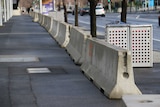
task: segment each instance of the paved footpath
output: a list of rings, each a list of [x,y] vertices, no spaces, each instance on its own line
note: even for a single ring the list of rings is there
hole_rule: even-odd
[[[46,31],[43,27],[39,26],[39,24],[32,22],[32,18],[26,15],[22,16],[15,16],[11,18],[9,22],[5,23],[3,27],[0,27],[0,107],[117,107],[121,104],[121,100],[110,100],[101,93],[92,82],[87,79],[81,72],[80,67],[74,64],[70,57],[66,52],[65,49],[61,48],[52,38]],[[51,73],[31,73],[34,71],[46,71]]]
[[[79,66],[74,64],[70,57],[66,52],[65,49],[61,48],[52,38],[46,30],[37,23],[32,22],[32,18],[27,15],[21,16],[15,16],[11,18],[9,22],[5,23],[3,27],[0,27],[0,107],[120,107],[122,100],[110,100],[101,93],[91,81],[89,81],[81,71]],[[160,64],[154,64],[154,68],[134,68],[135,75],[135,79],[137,84],[140,88],[143,93],[160,93],[160,89],[159,85],[160,81]],[[32,73],[37,71],[42,73]],[[47,71],[45,73],[40,71]]]

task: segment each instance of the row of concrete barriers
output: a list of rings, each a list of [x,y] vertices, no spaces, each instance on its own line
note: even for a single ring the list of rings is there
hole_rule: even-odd
[[[140,91],[135,84],[131,59],[131,52],[126,50],[119,47],[117,47],[96,38],[92,38],[91,35],[90,35],[78,27],[62,22],[56,20],[51,17],[40,14],[41,13],[30,12],[30,16],[32,16],[34,21],[37,22],[43,26],[52,36],[59,44],[61,47],[65,48],[72,58],[76,64],[82,65],[81,66],[81,68],[84,73],[89,79],[93,81],[100,90],[103,90],[105,95],[112,99],[121,99],[123,95],[133,94],[136,95],[140,95],[141,93]]]

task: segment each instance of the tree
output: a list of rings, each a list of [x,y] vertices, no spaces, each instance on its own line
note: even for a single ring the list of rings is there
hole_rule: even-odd
[[[61,1],[59,0],[58,5],[57,3],[58,11],[62,10],[61,9]]]
[[[67,23],[68,22],[67,15],[66,5],[65,0],[63,0],[63,4],[64,12],[64,21]]]
[[[133,4],[133,0],[131,0],[129,1],[130,7],[130,12],[131,14]]]
[[[75,11],[74,15],[75,13],[75,26],[78,26],[78,0],[75,0],[75,8],[74,13]]]
[[[96,37],[97,36],[96,33],[97,28],[96,27],[96,17],[95,10],[98,0],[88,0],[90,4],[90,25],[91,33],[92,37]]]
[[[126,23],[126,19],[127,9],[127,0],[123,0],[122,2],[122,6],[121,19],[122,22]]]

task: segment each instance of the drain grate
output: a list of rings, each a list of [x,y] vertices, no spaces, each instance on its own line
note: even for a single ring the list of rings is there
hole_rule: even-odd
[[[27,68],[28,73],[51,73],[51,71],[47,68]]]

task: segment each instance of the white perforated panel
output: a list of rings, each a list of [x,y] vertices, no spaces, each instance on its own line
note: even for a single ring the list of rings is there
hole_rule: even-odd
[[[116,27],[110,27],[107,29],[108,37],[107,38],[108,42],[114,45],[121,47],[125,49],[128,49],[128,42],[127,44],[128,39],[127,34],[128,36],[129,31],[127,27],[120,27],[122,28],[118,27],[120,28]]]
[[[151,26],[140,26],[142,27],[136,26],[134,27],[133,25],[130,29],[131,40],[132,56],[133,66],[139,67],[142,66],[152,66],[152,39],[152,31]]]
[[[138,25],[122,26],[116,25],[118,26],[113,25],[115,26],[107,26],[106,29],[106,38],[107,42],[111,43],[112,44],[132,51],[132,62],[133,67],[152,67],[153,65],[153,56],[152,49],[153,51],[152,38],[153,33],[152,26],[153,25]]]

